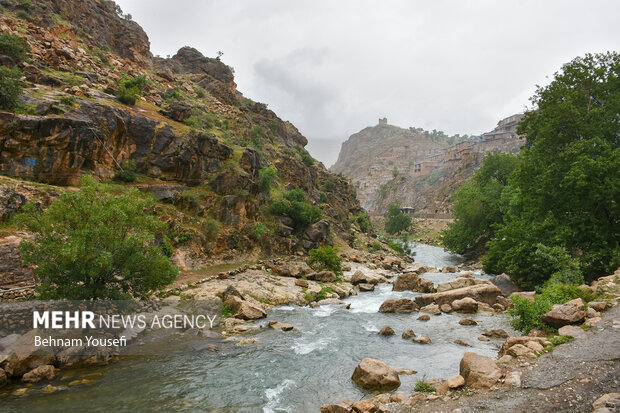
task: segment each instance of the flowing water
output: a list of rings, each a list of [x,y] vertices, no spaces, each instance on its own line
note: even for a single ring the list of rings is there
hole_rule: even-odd
[[[102,377],[94,377],[95,384],[67,388],[52,394],[43,394],[37,391],[23,397],[7,396],[0,400],[0,410],[6,412],[56,412],[79,411],[97,412],[186,411],[249,412],[317,412],[320,405],[345,399],[357,400],[371,395],[356,386],[350,378],[355,366],[365,357],[378,359],[397,369],[406,368],[418,371],[416,375],[400,376],[402,384],[399,390],[410,394],[418,380],[458,375],[460,359],[467,350],[495,358],[500,341],[481,342],[477,338],[482,332],[495,328],[510,329],[505,316],[481,313],[472,315],[478,326],[462,326],[457,323],[462,316],[450,314],[434,316],[427,322],[416,320],[419,314],[378,314],[379,305],[388,298],[403,297],[412,298],[420,294],[408,292],[392,292],[390,284],[382,284],[375,291],[344,299],[351,305],[349,310],[336,306],[308,307],[286,306],[271,309],[261,326],[272,320],[293,324],[299,332],[284,332],[267,329],[256,336],[258,343],[240,347],[231,342],[220,344],[216,350],[204,346],[204,338],[181,336],[153,344],[161,347],[150,353],[159,355],[124,360],[99,369]],[[416,262],[438,267],[460,263],[461,258],[440,248],[419,244],[412,244]],[[401,338],[400,334],[407,329],[413,329],[416,335],[427,334],[432,340],[432,345],[421,345]],[[428,274],[428,278],[437,283],[454,278],[454,274]],[[385,325],[391,326],[397,335],[389,337],[380,336],[376,333]],[[465,347],[454,344],[455,339],[464,340],[473,347]],[[67,375],[80,376],[84,371],[67,371]],[[57,379],[53,384],[57,386],[67,383]]]

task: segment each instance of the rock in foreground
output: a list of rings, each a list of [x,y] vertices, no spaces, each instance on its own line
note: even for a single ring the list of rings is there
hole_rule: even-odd
[[[495,360],[485,356],[470,352],[466,352],[463,357],[460,363],[460,374],[465,380],[466,385],[473,388],[490,388],[498,382],[502,375],[501,371],[498,367]]]
[[[555,304],[550,311],[541,316],[541,321],[555,328],[559,328],[571,324],[577,324],[582,322],[586,316],[585,306],[581,298],[577,298],[564,304]]]
[[[401,382],[396,371],[383,362],[369,358],[364,358],[355,369],[351,379],[358,385],[364,388],[376,390],[391,390],[400,386]]]

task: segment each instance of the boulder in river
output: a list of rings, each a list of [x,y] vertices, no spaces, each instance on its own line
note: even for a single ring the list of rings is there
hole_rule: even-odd
[[[412,329],[408,329],[404,331],[401,336],[404,339],[408,339],[416,336],[413,330]]]
[[[368,283],[361,283],[357,285],[360,291],[365,292],[367,292],[374,291],[375,287],[375,285]]]
[[[460,288],[481,284],[490,284],[489,281],[473,278],[459,277],[459,278],[438,284],[436,288],[436,292],[443,292]]]
[[[505,330],[501,329],[494,329],[483,333],[482,335],[483,335],[487,337],[499,339],[504,338],[508,338],[509,336],[507,332]]]
[[[555,328],[559,328],[571,324],[577,324],[582,322],[586,316],[585,306],[581,298],[577,298],[566,303],[553,305],[552,309],[540,317],[541,321]]]
[[[54,366],[50,365],[42,365],[30,371],[23,375],[22,381],[26,383],[35,383],[44,380],[53,380],[56,376]]]
[[[475,320],[468,318],[464,318],[459,321],[459,324],[462,325],[468,326],[477,325],[477,323]]]
[[[415,337],[412,340],[412,341],[419,344],[431,344],[432,342],[428,335],[421,335],[423,336]]]
[[[352,407],[353,402],[347,403],[349,402],[341,402],[343,403],[335,404],[327,404],[320,407],[320,413],[351,413],[352,411]]]
[[[294,329],[294,326],[290,324],[276,321],[270,321],[268,324],[269,327],[273,329],[278,329],[284,331],[290,331]]]
[[[20,337],[4,351],[6,358],[4,362],[3,367],[8,376],[14,376],[19,377],[32,370],[40,366],[54,364],[55,360],[55,355],[50,347],[40,346],[35,346],[34,336],[44,336],[43,332],[39,330],[33,329]]]
[[[404,298],[398,299],[389,299],[383,302],[379,308],[379,312],[386,313],[410,313],[418,310],[418,306],[416,305],[415,301],[410,299]]]
[[[494,359],[471,352],[466,352],[463,357],[460,363],[460,374],[465,380],[466,385],[473,388],[489,388],[496,384],[500,380],[502,373]]]
[[[442,272],[445,273],[454,273],[458,272],[458,268],[455,266],[449,265],[442,267]]]
[[[476,301],[492,305],[496,303],[501,293],[498,287],[491,284],[479,284],[474,286],[465,287],[438,293],[426,294],[419,296],[414,299],[417,305],[421,307],[433,303],[440,305],[445,304],[451,304],[454,310],[456,310],[452,304],[456,300],[462,299],[466,297],[470,297]]]
[[[421,277],[416,273],[412,272],[408,273],[400,274],[397,278],[393,285],[393,291],[410,291],[428,293],[436,291],[435,290],[433,281]]]
[[[453,310],[458,312],[465,313],[473,313],[477,312],[478,308],[478,302],[470,297],[466,297],[461,299],[453,301],[451,305]]]
[[[420,307],[420,312],[423,312],[428,313],[434,315],[439,315],[441,314],[441,310],[439,306],[438,305],[433,303],[434,304],[430,304],[421,308]]]
[[[396,370],[390,367],[385,363],[381,361],[365,357],[355,369],[351,379],[358,385],[364,388],[376,390],[391,390],[399,387],[401,383]]]
[[[253,320],[263,318],[267,316],[264,310],[256,305],[253,304],[234,295],[230,295],[225,299],[224,304],[228,305],[233,313],[235,318],[246,320]]]
[[[381,335],[388,336],[395,335],[395,333],[393,329],[389,326],[385,326],[380,330],[378,334]]]
[[[350,283],[354,285],[363,284],[371,284],[376,285],[384,280],[382,276],[374,274],[369,274],[365,273],[360,270],[358,270],[352,275]]]
[[[430,316],[426,314],[420,316],[416,319],[419,321],[428,321],[430,320]]]
[[[471,345],[464,341],[459,339],[458,339],[454,341],[455,344],[467,347],[471,347]]]

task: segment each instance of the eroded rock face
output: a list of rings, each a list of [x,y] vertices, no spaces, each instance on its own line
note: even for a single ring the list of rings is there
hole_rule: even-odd
[[[463,357],[460,363],[460,374],[465,380],[466,385],[473,388],[489,388],[496,384],[500,379],[502,375],[501,371],[497,366],[496,362],[492,359],[472,352],[466,352]]]
[[[383,302],[380,307],[379,312],[386,313],[410,313],[416,311],[418,311],[418,307],[414,301],[406,298],[400,299],[389,299]]]
[[[400,274],[396,280],[393,285],[393,291],[406,291],[408,290],[416,292],[423,292],[427,293],[436,291],[435,290],[433,282],[427,279],[421,277],[416,273],[410,273]]]
[[[120,164],[129,159],[136,161],[138,171],[164,179],[181,181],[190,185],[197,185],[203,182],[226,160],[232,156],[233,149],[207,133],[189,132],[187,136],[176,136],[169,126],[158,128],[159,122],[138,114],[132,114],[129,110],[82,100],[80,109],[69,113],[65,117],[51,116],[41,117],[0,112],[0,142],[4,155],[0,160],[0,172],[8,175],[28,178],[43,182],[64,185],[77,184],[82,173],[89,173],[108,180],[114,176]]]
[[[587,313],[586,314],[585,306],[581,298],[577,298],[564,304],[555,304],[550,311],[541,316],[541,321],[555,328],[559,328],[571,324],[577,324],[582,322],[585,318]]]
[[[385,363],[371,358],[364,358],[356,368],[352,376],[352,380],[358,385],[364,388],[376,390],[391,390],[400,386],[401,382],[396,371]]]
[[[23,284],[34,284],[33,274],[31,269],[22,265],[19,249],[19,245],[22,239],[15,236],[11,236],[0,239],[0,269],[0,285],[5,286],[13,286]]]

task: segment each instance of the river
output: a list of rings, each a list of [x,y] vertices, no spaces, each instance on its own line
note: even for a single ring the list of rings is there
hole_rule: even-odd
[[[95,384],[66,387],[52,394],[44,394],[35,390],[47,384],[39,384],[26,396],[6,396],[0,399],[0,410],[4,412],[99,412],[190,411],[287,413],[318,412],[320,405],[345,399],[358,400],[371,395],[356,386],[350,378],[355,366],[365,357],[376,358],[397,369],[405,368],[416,370],[418,374],[401,376],[402,386],[398,389],[409,395],[418,380],[458,375],[460,359],[467,350],[492,357],[496,356],[500,342],[496,340],[484,342],[476,339],[485,331],[499,327],[512,332],[504,315],[481,313],[470,316],[478,322],[478,326],[462,326],[457,323],[463,316],[451,314],[431,317],[430,321],[417,321],[418,314],[378,314],[379,305],[388,298],[403,297],[412,298],[420,294],[408,292],[393,292],[390,284],[381,284],[373,292],[363,293],[343,300],[351,305],[349,310],[336,306],[308,307],[286,306],[270,309],[266,320],[259,322],[264,326],[270,319],[293,324],[299,332],[284,332],[267,329],[255,336],[260,342],[246,346],[238,346],[233,342],[218,343],[217,349],[205,348],[203,337],[173,337],[157,344],[160,348],[148,353],[155,355],[132,358],[97,369],[67,371],[60,374],[66,380],[56,379],[52,384],[59,387],[88,373],[102,374],[91,378]],[[439,267],[460,263],[461,258],[442,249],[422,244],[412,244],[416,263]],[[431,345],[417,344],[399,337],[405,329],[413,329],[416,335],[426,334],[433,340]],[[391,326],[397,335],[389,337],[380,336],[376,333],[385,325]],[[455,274],[440,274],[427,277],[437,283],[454,278]],[[467,348],[453,343],[455,339],[464,340],[472,346]]]

